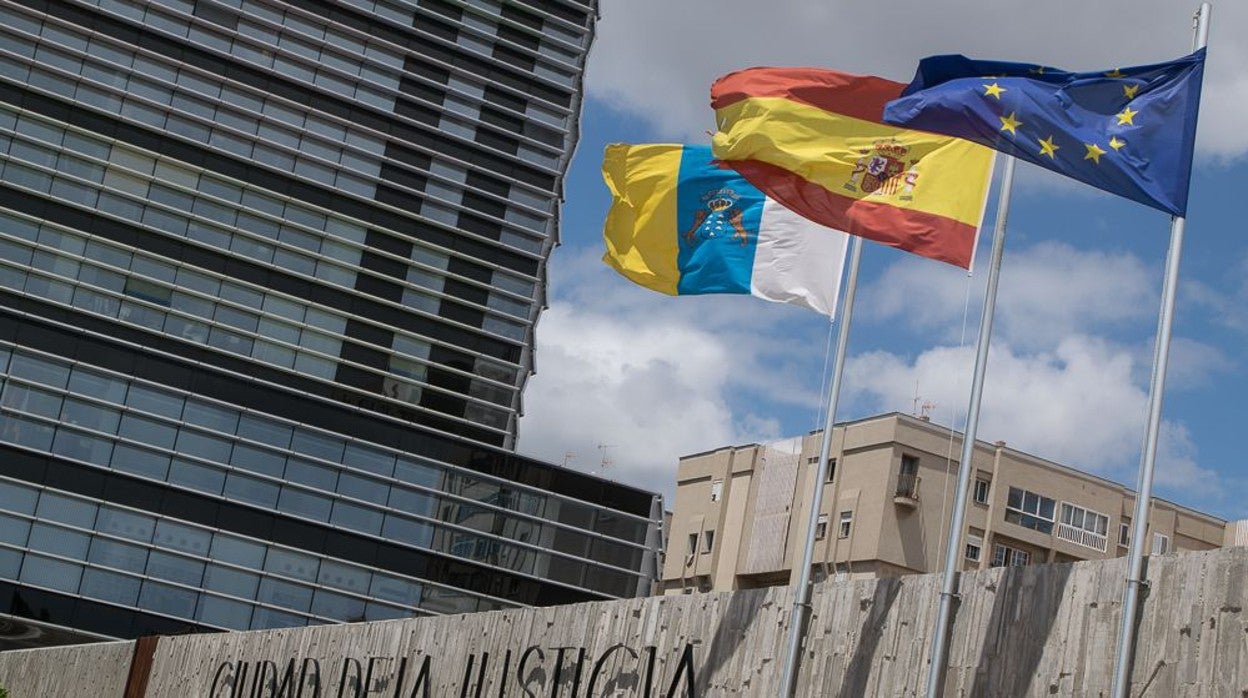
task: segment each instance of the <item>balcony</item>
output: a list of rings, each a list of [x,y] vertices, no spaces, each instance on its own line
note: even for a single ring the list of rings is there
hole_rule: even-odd
[[[1102,552],[1107,551],[1107,536],[1060,522],[1057,526],[1057,538]]]
[[[903,473],[898,476],[897,485],[893,503],[912,508],[917,507],[919,500],[919,487],[921,479],[918,475]]]

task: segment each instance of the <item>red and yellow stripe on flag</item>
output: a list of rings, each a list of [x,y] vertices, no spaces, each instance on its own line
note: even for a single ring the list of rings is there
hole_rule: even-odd
[[[719,129],[713,139],[713,154],[735,169],[752,184],[784,206],[820,224],[969,269],[991,177],[993,151],[965,140],[890,126],[881,122],[885,104],[898,97],[905,85],[883,79],[810,68],[753,68],[729,74],[716,81],[710,91]]]

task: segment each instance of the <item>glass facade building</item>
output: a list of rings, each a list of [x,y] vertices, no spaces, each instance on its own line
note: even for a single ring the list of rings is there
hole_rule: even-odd
[[[562,178],[576,140],[581,77],[598,10],[587,0],[0,0],[0,614],[112,637],[202,629],[242,629],[495,609],[649,594],[657,571],[661,506],[656,496],[511,453],[524,384],[533,367],[533,329],[545,299],[545,262],[556,241]]]

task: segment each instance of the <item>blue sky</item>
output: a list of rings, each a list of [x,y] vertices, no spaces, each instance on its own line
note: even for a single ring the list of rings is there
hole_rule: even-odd
[[[922,55],[958,52],[978,57],[1045,63],[1073,70],[1095,70],[1162,61],[1189,52],[1191,7],[1169,0],[1027,3],[1016,0],[983,3],[863,3],[793,0],[757,4],[730,0],[605,0],[587,76],[580,145],[567,178],[560,248],[551,256],[551,301],[537,328],[537,371],[526,390],[519,451],[672,495],[677,458],[710,448],[797,435],[819,426],[830,329],[826,319],[810,311],[739,296],[669,298],[632,285],[601,263],[601,224],[610,199],[598,173],[607,142],[707,142],[714,126],[706,92],[717,75],[750,65],[813,65],[907,81]],[[979,436],[1129,484],[1136,478],[1169,222],[1167,215],[1020,163],[1015,187]],[[1248,28],[1248,4],[1225,2],[1215,7],[1183,259],[1158,470],[1158,495],[1229,518],[1246,518],[1240,427],[1248,412],[1248,246],[1238,204],[1248,192],[1248,131],[1238,121],[1248,104],[1248,48],[1237,40]],[[962,428],[986,271],[973,274],[868,242],[864,257],[839,420],[890,411],[913,412],[916,394],[937,422]],[[977,257],[988,259],[994,194]]]

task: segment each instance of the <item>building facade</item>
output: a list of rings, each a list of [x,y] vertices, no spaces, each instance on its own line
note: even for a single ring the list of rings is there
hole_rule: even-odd
[[[817,520],[814,576],[878,577],[941,570],[962,445],[960,435],[926,420],[893,413],[836,426],[833,432],[830,467]],[[662,586],[665,594],[784,585],[796,580],[807,528],[821,431],[785,441],[726,448],[681,458]],[[978,443],[973,454],[974,469],[961,548],[962,569],[1110,558],[1127,554],[1135,494],[1122,485],[997,444]],[[1225,520],[1155,498],[1147,525],[1151,555],[1181,550],[1206,550],[1222,546],[1233,528]]]
[[[514,455],[522,388],[533,367],[533,329],[545,300],[545,262],[556,241],[562,178],[576,141],[582,71],[596,20],[596,2],[575,0],[0,0],[0,510],[0,614],[111,637],[194,629],[271,627],[610,598],[648,593],[656,573],[660,508],[654,495]]]

